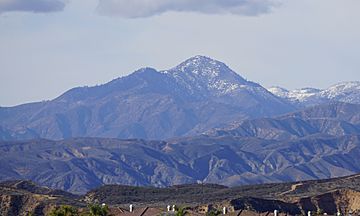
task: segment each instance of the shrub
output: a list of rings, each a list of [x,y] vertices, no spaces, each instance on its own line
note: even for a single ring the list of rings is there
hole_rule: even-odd
[[[64,206],[57,207],[50,212],[49,215],[50,216],[76,216],[78,215],[78,211],[74,207],[66,205],[62,205]]]

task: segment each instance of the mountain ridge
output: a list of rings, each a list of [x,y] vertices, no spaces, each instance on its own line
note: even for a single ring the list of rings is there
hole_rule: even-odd
[[[283,98],[296,105],[304,106],[306,107],[316,105],[323,103],[329,103],[337,101],[339,102],[352,103],[360,104],[360,81],[350,81],[346,82],[341,82],[333,85],[325,89],[308,88],[304,88],[292,90],[288,90],[284,88],[277,86],[272,87],[268,88],[268,90],[279,97]]]
[[[102,184],[153,185],[161,187],[176,184],[192,183],[200,181],[206,183],[220,183],[230,186],[246,184],[292,181],[327,178],[348,175],[360,172],[360,162],[358,156],[360,149],[360,105],[339,103],[327,105],[321,105],[279,117],[244,120],[249,124],[242,128],[237,126],[232,129],[217,130],[213,133],[160,140],[101,138],[71,138],[59,141],[42,140],[0,142],[0,167],[3,171],[0,175],[0,180],[24,178],[32,180],[52,187],[79,193]]]
[[[347,134],[360,134],[360,105],[335,102],[333,103],[311,107],[298,111],[270,118],[265,118],[245,120],[231,125],[222,129],[220,128],[210,130],[204,134],[212,135],[216,135],[247,136],[265,139],[290,140],[306,136],[318,134],[324,134],[330,136],[341,136]]]

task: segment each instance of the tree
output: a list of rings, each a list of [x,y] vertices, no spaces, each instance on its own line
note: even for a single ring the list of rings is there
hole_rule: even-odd
[[[76,216],[78,215],[78,211],[74,207],[66,205],[62,205],[64,206],[57,207],[50,212],[49,215],[50,216]]]
[[[184,208],[179,207],[181,208],[177,209],[177,211],[175,215],[178,216],[185,216],[186,214],[186,209]]]
[[[108,214],[108,206],[106,205],[101,205],[101,206],[98,204],[91,204],[88,206],[89,210],[91,216],[107,216]]]

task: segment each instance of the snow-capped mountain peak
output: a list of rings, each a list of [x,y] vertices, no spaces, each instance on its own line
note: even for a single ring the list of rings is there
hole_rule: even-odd
[[[202,56],[198,55],[187,60],[182,63],[174,68],[175,70],[183,72],[189,72],[202,76],[208,76],[212,78],[219,76],[223,73],[227,72],[230,73],[235,73],[223,63],[205,56]]]
[[[198,76],[213,78],[218,77],[224,75],[231,75],[239,77],[242,79],[244,79],[241,77],[233,71],[225,64],[221,62],[205,56],[198,55],[188,59],[171,69],[170,70],[162,71],[164,73],[169,73],[173,74],[182,73],[187,73],[194,74]]]
[[[250,86],[254,86],[258,87],[259,85],[247,81],[228,67],[227,65],[219,61],[209,58],[209,57],[197,55],[193,57],[186,60],[177,66],[169,70],[163,71],[161,72],[171,76],[175,78],[177,82],[184,86],[192,92],[197,92],[203,94],[208,93],[216,95],[220,95],[229,93],[234,91],[238,89]]]

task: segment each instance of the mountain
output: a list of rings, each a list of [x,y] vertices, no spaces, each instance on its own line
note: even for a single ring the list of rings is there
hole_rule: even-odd
[[[211,128],[225,125],[231,122],[249,118],[271,116],[293,111],[294,107],[284,100],[272,94],[258,84],[246,80],[233,71],[223,63],[203,56],[195,56],[185,61],[172,69],[160,71],[150,68],[143,68],[127,76],[116,79],[103,85],[91,87],[80,87],[69,90],[62,95],[50,101],[25,104],[13,107],[0,107],[0,140],[18,140],[35,138],[60,139],[75,137],[103,137],[160,139],[201,133]]]
[[[360,152],[360,105],[340,103],[323,105],[273,118],[263,118],[243,121],[231,128],[212,130],[203,135],[169,139],[162,141],[149,141],[138,139],[130,139],[126,140],[103,138],[76,138],[59,141],[44,140],[18,141],[5,141],[0,143],[0,180],[21,179],[29,179],[48,186],[77,193],[83,193],[92,188],[105,184],[146,185],[163,186],[196,182],[215,183],[231,186],[245,184],[263,183],[320,179],[348,175],[360,172],[360,161],[358,156]]]
[[[328,178],[352,174],[360,172],[359,148],[360,140],[360,104],[356,104],[357,92],[356,83],[339,85],[328,90],[304,89],[302,93],[304,100],[298,103],[285,97],[290,92],[285,89],[276,89],[277,97],[258,84],[244,79],[221,62],[202,56],[196,56],[169,70],[160,71],[150,68],[143,68],[125,77],[119,78],[100,86],[75,88],[50,101],[0,108],[0,180],[28,179],[43,185],[76,193],[82,193],[104,184],[147,185],[163,187],[171,185],[198,182],[223,184],[229,186],[245,184],[278,182]],[[321,104],[309,107],[312,101]],[[353,103],[337,102],[339,100],[347,100]]]
[[[289,101],[294,104],[302,106],[310,106],[317,105],[325,103],[334,102],[340,102],[360,104],[360,81],[353,81],[351,82],[344,82],[333,85],[328,88],[323,90],[312,88],[305,88],[292,90],[290,91],[286,89],[279,87],[272,87],[268,89],[271,93]]]

